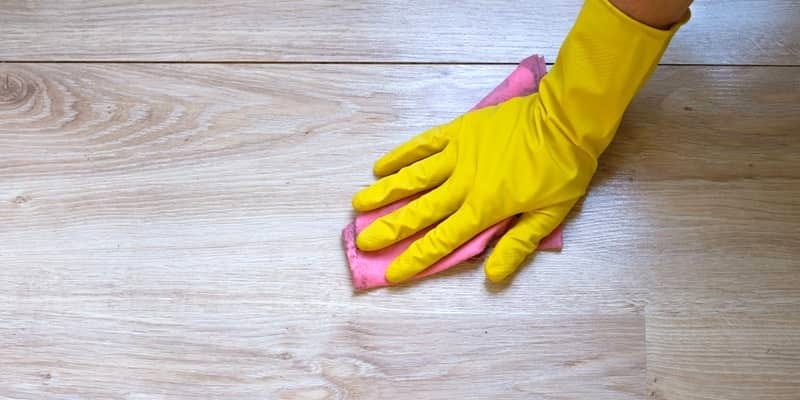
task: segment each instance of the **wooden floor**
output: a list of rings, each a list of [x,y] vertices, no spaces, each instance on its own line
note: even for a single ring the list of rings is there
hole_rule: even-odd
[[[473,105],[524,57],[538,51],[552,60],[580,5],[580,1],[500,2],[313,1],[161,2],[148,6],[132,1],[11,1],[0,7],[0,297],[0,399],[783,399],[800,400],[800,23],[800,4],[792,0],[697,1],[692,22],[679,32],[656,73],[631,106],[588,195],[566,224],[564,251],[537,255],[508,286],[488,285],[476,263],[413,285],[354,295],[339,238],[340,229],[352,218],[349,196],[371,182],[370,165],[380,155],[419,130],[446,121]]]

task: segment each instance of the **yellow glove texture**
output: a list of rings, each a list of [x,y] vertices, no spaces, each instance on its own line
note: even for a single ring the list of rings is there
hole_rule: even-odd
[[[654,70],[675,31],[688,17],[668,30],[659,30],[642,24],[625,15],[606,0],[587,0],[572,30],[565,40],[554,67],[541,81],[538,93],[467,113],[447,124],[433,128],[403,144],[377,161],[374,167],[375,174],[383,178],[355,195],[352,206],[359,211],[369,211],[419,192],[430,191],[403,207],[375,221],[357,236],[357,247],[366,251],[381,249],[436,223],[441,223],[412,245],[390,265],[385,277],[392,283],[406,280],[436,262],[491,225],[517,214],[522,214],[515,225],[499,239],[485,266],[486,276],[493,281],[500,281],[513,273],[544,237],[560,224],[578,199],[584,194],[597,167],[597,159],[612,139],[626,107]]]

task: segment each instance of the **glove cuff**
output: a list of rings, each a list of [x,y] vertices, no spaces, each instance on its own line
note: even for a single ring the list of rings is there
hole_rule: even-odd
[[[563,44],[553,68],[540,82],[541,111],[545,114],[545,121],[591,155],[597,158],[611,141],[627,106],[655,69],[675,32],[691,18],[689,12],[668,30],[662,30],[646,25],[631,18],[606,0],[587,0],[584,5],[573,27]]]

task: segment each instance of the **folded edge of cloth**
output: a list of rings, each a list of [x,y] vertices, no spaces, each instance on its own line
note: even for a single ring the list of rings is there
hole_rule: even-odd
[[[385,278],[385,272],[391,262],[413,243],[433,227],[428,228],[412,236],[379,251],[367,252],[359,250],[355,243],[357,234],[376,219],[400,208],[418,196],[411,196],[378,209],[359,214],[354,221],[343,228],[342,236],[355,290],[361,290],[389,286],[390,284]],[[522,61],[511,74],[472,109],[473,110],[498,104],[514,97],[526,96],[537,91],[539,81],[546,72],[546,65],[543,56],[533,55]],[[493,240],[501,236],[512,225],[514,218],[510,218],[496,224],[485,230],[433,265],[416,275],[412,280],[419,279],[445,270],[482,253]],[[559,250],[562,246],[562,228],[560,226],[540,242],[538,250]]]

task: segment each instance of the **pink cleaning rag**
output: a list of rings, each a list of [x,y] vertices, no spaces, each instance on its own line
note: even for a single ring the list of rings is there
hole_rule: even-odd
[[[378,218],[400,208],[418,196],[412,196],[375,210],[358,215],[354,221],[346,226],[342,233],[354,287],[358,290],[389,286],[390,284],[385,278],[385,272],[391,262],[404,251],[416,240],[423,236],[431,227],[379,251],[367,252],[358,249],[355,242],[356,235]],[[527,58],[498,86],[472,109],[478,109],[498,104],[514,97],[526,96],[537,91],[539,81],[546,72],[546,66],[543,56],[534,55]],[[433,265],[416,275],[413,279],[417,279],[431,275],[447,269],[482,253],[493,240],[501,236],[513,223],[514,218],[509,218],[485,230]],[[560,226],[540,242],[538,249],[549,250],[559,250],[562,246],[562,232]]]

